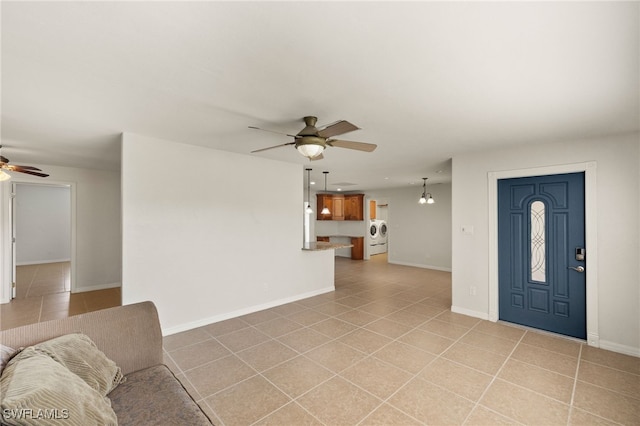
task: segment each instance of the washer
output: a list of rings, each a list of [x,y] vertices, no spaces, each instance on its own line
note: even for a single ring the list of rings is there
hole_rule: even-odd
[[[370,242],[377,241],[379,234],[379,227],[377,221],[373,220],[370,221],[370,222],[368,238],[370,239]]]
[[[369,254],[371,255],[379,253],[378,249],[379,229],[378,224],[376,220],[371,220],[369,226],[369,230],[367,235],[369,247]]]
[[[380,228],[380,220],[371,220],[369,227],[369,254],[373,255],[382,253],[386,251],[386,243],[382,243],[381,239]]]

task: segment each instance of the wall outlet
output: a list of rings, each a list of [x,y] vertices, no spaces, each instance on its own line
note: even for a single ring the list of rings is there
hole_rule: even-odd
[[[471,296],[475,296],[477,294],[477,290],[475,286],[470,286],[469,289],[469,293]]]

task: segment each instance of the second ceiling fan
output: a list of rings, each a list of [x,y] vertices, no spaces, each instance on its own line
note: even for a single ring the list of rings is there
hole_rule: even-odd
[[[319,160],[324,158],[322,153],[327,146],[351,149],[360,151],[371,152],[375,150],[378,145],[367,143],[334,139],[330,138],[359,129],[358,127],[345,120],[341,120],[326,126],[324,126],[319,129],[315,127],[318,118],[314,116],[305,116],[304,121],[307,126],[296,135],[286,134],[251,126],[248,128],[282,134],[294,138],[294,141],[278,145],[252,151],[251,153],[259,152],[290,145],[294,145],[297,150],[304,156],[312,160]]]

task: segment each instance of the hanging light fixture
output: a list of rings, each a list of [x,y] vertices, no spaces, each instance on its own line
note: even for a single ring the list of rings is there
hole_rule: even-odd
[[[0,182],[10,180],[12,176],[4,171],[0,169]],[[8,161],[9,160],[5,158],[0,155],[1,160],[3,167]],[[1,152],[2,144],[1,146],[0,144],[0,154]]]
[[[323,208],[321,212],[322,215],[327,215],[332,214],[326,205],[323,205]],[[326,171],[322,171],[325,176],[325,192],[327,192],[327,174],[330,172]]]
[[[310,174],[311,168],[306,168],[307,174],[308,174],[307,185],[307,205],[305,210],[306,214],[311,214],[313,213],[313,209],[311,208],[310,201]]]
[[[422,178],[423,180],[423,192],[420,199],[419,200],[419,204],[431,204],[435,203],[435,202],[431,194],[426,192],[426,180],[429,178]]]
[[[324,146],[311,143],[304,143],[302,140],[298,142],[297,141],[296,146],[297,150],[304,156],[310,159],[312,159],[320,155],[324,150]]]

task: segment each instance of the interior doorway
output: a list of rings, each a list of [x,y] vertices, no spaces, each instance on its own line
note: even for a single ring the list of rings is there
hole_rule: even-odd
[[[72,184],[38,184],[27,182],[12,182],[10,213],[12,250],[12,284],[11,299],[18,299],[43,296],[49,294],[70,293],[73,288],[73,219]]]

